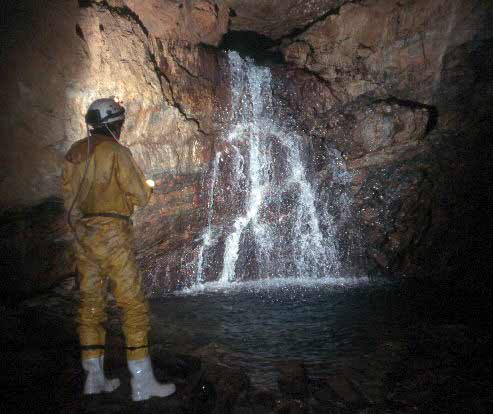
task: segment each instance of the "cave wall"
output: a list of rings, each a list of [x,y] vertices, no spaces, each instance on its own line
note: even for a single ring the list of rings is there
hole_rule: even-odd
[[[42,4],[33,0],[4,4],[1,12],[8,18],[2,50],[0,131],[4,150],[0,153],[0,218],[3,274],[24,291],[47,286],[74,271],[69,235],[61,205],[59,182],[63,157],[70,145],[86,133],[82,115],[93,99],[114,94],[122,98],[128,113],[122,141],[129,146],[145,173],[158,181],[152,203],[135,214],[137,251],[149,291],[154,275],[160,275],[167,290],[185,284],[196,254],[197,238],[204,225],[204,178],[228,105],[227,70],[220,44],[227,31],[254,32],[268,37],[284,63],[272,65],[275,94],[287,116],[296,118],[297,127],[313,144],[313,166],[320,192],[330,199],[333,188],[326,158],[337,153],[353,176],[349,191],[354,200],[352,230],[362,233],[371,271],[412,276],[461,270],[457,259],[472,252],[484,235],[478,222],[487,192],[483,191],[486,161],[480,150],[491,127],[491,34],[487,25],[493,14],[487,1],[312,0],[308,2],[280,1],[145,0],[73,1],[51,0]]]
[[[123,140],[132,150],[139,163],[148,175],[166,171],[184,173],[201,171],[207,162],[207,154],[213,129],[211,117],[217,68],[214,59],[208,59],[207,52],[202,53],[195,47],[202,39],[166,37],[166,32],[159,33],[163,38],[158,38],[151,34],[134,12],[123,5],[119,7],[100,2],[52,1],[42,5],[38,2],[22,2],[7,12],[18,18],[11,23],[24,28],[16,33],[16,41],[5,50],[2,68],[2,135],[6,149],[2,152],[1,209],[23,204],[30,205],[50,197],[60,195],[59,183],[60,167],[63,156],[72,143],[86,134],[83,116],[89,104],[97,97],[115,95],[124,100],[128,115],[123,134]],[[204,42],[209,34],[204,27]],[[172,43],[177,43],[174,47],[163,47]]]
[[[327,149],[339,151],[353,177],[351,193],[355,202],[353,228],[360,228],[364,236],[370,272],[440,279],[452,278],[464,287],[475,284],[487,274],[488,254],[480,240],[488,240],[480,221],[486,219],[484,206],[490,195],[486,181],[487,160],[483,153],[489,145],[486,138],[491,131],[491,118],[487,113],[491,107],[491,39],[488,23],[492,16],[492,8],[482,1],[405,1],[369,0],[360,2],[348,2],[312,24],[303,32],[283,39],[280,48],[288,65],[279,69],[276,93],[317,148],[315,160],[320,177],[327,176]],[[322,179],[320,185],[321,193],[328,183]]]
[[[0,156],[0,211],[2,258],[2,271],[14,290],[20,287],[23,291],[45,287],[74,272],[71,238],[65,220],[61,197],[60,180],[63,157],[72,144],[86,135],[84,115],[90,102],[101,97],[115,95],[122,99],[127,112],[122,138],[147,176],[154,178],[157,183],[152,203],[135,217],[138,254],[157,256],[163,238],[176,248],[175,240],[190,239],[187,228],[200,224],[199,198],[201,175],[207,167],[217,129],[213,120],[221,96],[220,56],[207,45],[216,46],[228,24],[224,6],[216,9],[211,2],[195,2],[182,8],[177,2],[137,2],[138,8],[134,11],[121,1],[74,1],[52,0],[48,2],[25,1],[4,4],[0,9],[7,23],[0,72],[2,113],[0,123],[3,150]],[[186,226],[183,217],[188,217]]]

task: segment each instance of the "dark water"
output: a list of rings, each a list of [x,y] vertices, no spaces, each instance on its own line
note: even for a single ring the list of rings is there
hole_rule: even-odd
[[[403,343],[418,323],[445,323],[451,321],[457,322],[460,311],[432,294],[424,295],[411,285],[371,284],[348,287],[298,287],[250,292],[246,290],[223,293],[205,293],[193,296],[170,296],[152,301],[153,327],[154,339],[167,345],[171,350],[181,352],[192,352],[211,343],[218,345],[224,352],[231,363],[246,369],[255,384],[269,388],[275,384],[275,363],[291,359],[303,359],[311,376],[317,376],[337,369],[354,359],[371,357],[383,343]]]
[[[164,344],[172,353],[187,354],[202,349],[201,358],[209,360],[212,348],[221,361],[235,369],[239,367],[247,373],[256,387],[270,390],[282,398],[282,390],[277,385],[280,363],[294,359],[304,361],[307,371],[311,397],[324,397],[331,390],[324,385],[328,379],[340,385],[341,376],[349,378],[375,407],[371,412],[479,412],[493,412],[491,368],[491,297],[477,290],[468,292],[450,288],[445,282],[435,286],[407,282],[398,284],[364,283],[351,286],[278,286],[274,289],[263,286],[243,284],[209,293],[172,295],[151,301],[153,325],[151,342]],[[78,304],[72,294],[52,292],[23,302],[13,309],[2,307],[0,346],[4,370],[0,380],[13,412],[86,412],[81,406],[82,373],[75,320]],[[121,318],[114,307],[110,307],[108,354],[113,375],[128,381],[128,374],[124,366]],[[119,396],[97,401],[93,412],[121,412],[128,403],[128,387]],[[191,377],[185,381],[196,381]]]

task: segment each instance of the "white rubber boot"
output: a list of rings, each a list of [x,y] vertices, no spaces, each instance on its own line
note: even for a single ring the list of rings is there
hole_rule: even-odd
[[[176,390],[175,385],[171,383],[163,384],[158,383],[155,378],[153,373],[151,361],[149,357],[137,360],[128,360],[128,366],[131,376],[132,400],[135,401],[139,401],[146,400],[153,396],[160,397],[166,397],[172,395]]]
[[[104,356],[100,357],[87,359],[83,359],[82,362],[83,369],[87,372],[86,380],[84,386],[84,394],[88,395],[91,394],[97,394],[105,392],[111,392],[115,390],[120,386],[120,379],[107,379],[104,375],[103,367],[104,365]]]

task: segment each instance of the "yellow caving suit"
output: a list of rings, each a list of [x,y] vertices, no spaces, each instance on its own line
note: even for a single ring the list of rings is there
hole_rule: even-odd
[[[123,329],[126,339],[127,359],[142,359],[148,355],[149,312],[147,303],[142,292],[141,282],[133,251],[133,233],[130,218],[135,206],[146,206],[153,190],[145,183],[145,178],[128,149],[112,138],[101,135],[91,135],[90,140],[90,156],[86,177],[77,196],[78,191],[86,167],[87,149],[87,138],[76,142],[67,153],[64,163],[62,181],[65,205],[68,210],[77,195],[73,211],[79,215],[73,218],[77,240],[75,244],[80,283],[79,334],[83,359],[94,358],[103,355],[106,333],[103,324],[106,319],[106,287],[109,280],[115,300],[123,313]],[[98,216],[97,213],[109,213],[115,216]]]

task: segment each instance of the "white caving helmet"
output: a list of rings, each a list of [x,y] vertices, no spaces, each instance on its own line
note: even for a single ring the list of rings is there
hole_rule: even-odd
[[[125,110],[116,97],[112,97],[108,98],[96,99],[89,107],[85,116],[85,120],[87,124],[94,128],[96,128],[119,121],[123,121],[125,118]]]

